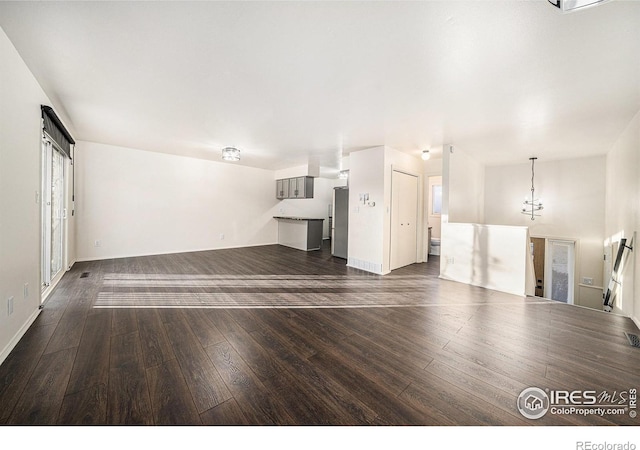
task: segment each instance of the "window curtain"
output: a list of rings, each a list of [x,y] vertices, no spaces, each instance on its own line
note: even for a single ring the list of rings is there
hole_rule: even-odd
[[[58,117],[52,108],[43,104],[41,107],[42,111],[43,126],[44,130],[68,158],[72,159],[71,146],[75,144],[75,142]]]

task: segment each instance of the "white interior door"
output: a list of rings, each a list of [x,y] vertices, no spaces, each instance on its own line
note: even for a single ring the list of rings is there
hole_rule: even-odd
[[[392,171],[392,178],[391,230],[390,269],[393,270],[417,262],[417,228],[418,206],[418,177],[398,171]]]

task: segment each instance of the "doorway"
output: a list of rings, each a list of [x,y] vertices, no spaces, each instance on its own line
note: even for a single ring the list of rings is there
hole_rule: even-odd
[[[390,266],[391,270],[406,266],[417,262],[417,251],[418,187],[418,177],[404,172],[393,170],[392,175],[391,231]]]
[[[440,256],[441,230],[442,193],[442,175],[430,176],[428,179],[428,189],[427,196],[428,200],[427,213],[428,231],[429,229],[427,246],[429,255]]]
[[[570,304],[574,304],[575,256],[575,241],[563,239],[539,238],[532,237],[531,242],[535,275],[536,277],[535,296],[542,297]]]

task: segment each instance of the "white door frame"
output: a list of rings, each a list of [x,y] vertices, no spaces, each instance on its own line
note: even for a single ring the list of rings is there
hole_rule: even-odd
[[[570,249],[569,254],[569,259],[568,264],[569,268],[568,273],[568,304],[574,304],[575,300],[575,280],[577,245],[577,241],[572,239],[554,238],[545,238],[545,272],[544,289],[546,298],[552,299],[552,256],[551,247],[554,242],[556,243],[568,245]]]
[[[69,187],[67,182],[68,168],[68,158],[45,133],[42,138],[42,151],[41,208],[41,228],[42,232],[41,241],[41,302],[43,302],[56,284],[62,277],[66,271],[68,255],[67,207]],[[60,269],[53,277],[51,273],[52,268],[51,263],[52,253],[51,249],[52,233],[51,229],[52,223],[52,207],[51,203],[52,193],[51,178],[54,152],[60,153],[62,160],[61,168],[62,172],[61,189],[62,187],[60,215],[61,254]]]

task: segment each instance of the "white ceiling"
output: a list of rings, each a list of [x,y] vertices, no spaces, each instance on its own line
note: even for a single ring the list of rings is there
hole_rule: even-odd
[[[526,163],[534,154],[542,160],[605,154],[640,107],[640,2],[616,0],[564,15],[545,0],[521,1],[324,1],[246,2],[238,1],[158,2],[0,1],[0,24],[78,140],[219,160],[221,147],[236,146],[243,152],[240,164],[275,169],[310,163],[337,170],[341,154],[383,144],[418,156],[423,149],[451,143],[488,164]]]

